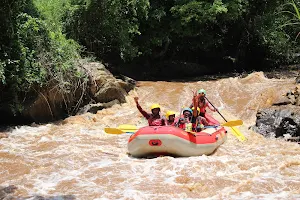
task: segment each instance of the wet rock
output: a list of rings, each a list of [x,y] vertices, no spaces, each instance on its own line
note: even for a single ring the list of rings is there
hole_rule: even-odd
[[[116,99],[107,103],[103,103],[91,104],[86,105],[82,108],[79,110],[77,114],[83,114],[89,112],[95,114],[96,114],[98,110],[100,110],[111,107],[116,104],[119,104],[120,103],[119,100]]]
[[[136,81],[133,79],[126,76],[121,75],[119,80],[118,78],[117,80],[118,84],[127,92],[128,92],[133,89],[134,89],[134,88],[136,85]]]
[[[259,110],[256,116],[256,124],[253,129],[257,132],[267,137],[283,137],[289,140],[293,139],[297,140],[298,137],[300,137],[300,107],[293,105],[286,105],[284,106],[273,106],[269,108]]]
[[[8,134],[6,133],[0,133],[0,139],[4,138],[8,138]]]
[[[297,86],[295,88],[289,91],[282,95],[275,97],[275,98],[271,107],[266,109],[262,109],[258,111],[256,117],[257,117],[256,121],[256,125],[252,128],[257,132],[267,137],[283,137],[287,140],[294,141],[300,141],[300,94]]]
[[[89,125],[92,121],[92,116],[88,116],[87,114],[87,116],[83,115],[78,115],[76,116],[72,116],[67,118],[62,121],[62,122],[63,125],[68,124],[80,124]]]
[[[66,110],[68,106],[68,104],[73,104],[71,103],[75,101],[75,99],[71,99],[72,97],[68,95],[69,96],[61,94],[57,89],[53,89],[51,90],[47,90],[38,94],[34,100],[27,103],[21,115],[26,119],[29,119],[30,121],[37,122],[37,123],[58,120],[67,115]],[[67,98],[69,101],[69,103],[65,102]]]
[[[291,91],[289,91],[286,95],[286,97],[290,100],[291,104],[296,105],[298,105],[299,107],[300,103],[299,105],[300,101],[299,102],[300,97],[299,99],[300,94],[298,90],[298,87],[295,87],[295,89]]]
[[[126,101],[125,97],[127,93],[126,92],[125,90],[115,85],[111,84],[104,84],[106,85],[102,87],[104,88],[100,88],[94,96],[94,98],[96,101],[97,102],[109,102],[116,99],[120,102],[123,103],[127,102]]]
[[[0,200],[37,200],[74,200],[76,199],[74,195],[68,195],[50,196],[44,196],[38,195],[22,197],[18,196],[17,198],[15,195],[13,195],[17,189],[17,187],[13,185],[11,185],[7,187],[1,187],[0,185]]]
[[[276,128],[275,133],[276,137],[282,137],[280,136],[289,137],[296,137],[300,136],[300,129],[299,124],[296,123],[294,119],[287,117],[286,117],[282,119],[280,125]]]
[[[295,87],[295,88],[289,91],[288,91],[284,94],[280,95],[280,94],[273,99],[272,104],[273,105],[277,106],[284,105],[290,105],[288,104],[296,105],[300,106],[300,97],[298,89],[298,87]]]
[[[89,76],[90,94],[92,99],[94,99],[96,103],[106,103],[112,101],[116,99],[120,102],[122,103],[126,102],[125,97],[127,94],[127,89],[129,92],[130,88],[134,88],[135,82],[128,79],[128,81],[126,82],[119,79],[117,79],[107,70],[103,64],[94,62],[96,63],[89,63],[88,65],[84,65],[85,70],[88,72]]]
[[[280,95],[280,96],[274,99],[273,101],[273,105],[278,105],[276,106],[282,105],[286,105],[291,104],[291,100],[286,97],[286,95]]]
[[[12,185],[11,185],[7,187],[1,187],[0,185],[0,200],[5,200],[16,199],[12,197],[11,194],[14,193],[17,188],[16,186]]]
[[[46,197],[40,196],[36,196],[29,198],[32,200],[74,200],[76,199],[74,195],[63,195],[59,196],[52,196]]]
[[[82,62],[80,64],[82,72],[88,75],[88,82],[77,87],[73,87],[74,91],[71,91],[63,93],[59,90],[59,85],[52,85],[49,83],[48,87],[40,91],[31,92],[26,99],[23,105],[24,109],[19,113],[14,113],[9,107],[10,102],[1,102],[3,106],[0,109],[3,119],[0,119],[0,123],[7,124],[26,124],[34,122],[37,123],[41,123],[58,120],[74,114],[83,106],[92,103],[88,107],[80,110],[95,113],[97,110],[109,107],[115,104],[127,102],[125,98],[129,91],[135,87],[135,81],[125,76],[119,75],[120,79],[115,78],[106,68],[103,64],[95,62]]]
[[[300,76],[296,77],[295,81],[297,85],[298,84],[300,83]]]

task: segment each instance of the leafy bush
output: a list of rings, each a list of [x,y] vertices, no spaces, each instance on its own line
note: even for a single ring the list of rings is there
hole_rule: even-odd
[[[78,61],[80,58],[81,47],[74,40],[66,38],[62,31],[62,23],[58,23],[61,18],[56,15],[51,15],[56,9],[50,6],[48,11],[45,7],[38,12],[31,0],[20,0],[12,2],[10,7],[1,8],[8,13],[14,13],[8,19],[4,25],[5,31],[1,30],[0,38],[2,42],[0,50],[0,78],[3,90],[0,100],[5,107],[5,102],[11,102],[10,104],[15,113],[22,111],[23,104],[28,100],[47,88],[52,87],[58,88],[61,94],[73,94],[74,90],[78,87],[78,83],[85,80],[84,76],[78,67]],[[9,42],[6,42],[7,38],[10,38]],[[53,4],[47,4],[48,6]]]
[[[134,37],[141,34],[139,30],[139,23],[147,18],[149,4],[148,0],[107,0],[109,1],[96,0],[84,1],[80,0],[78,1],[74,0],[65,18],[67,19],[65,24],[67,35],[73,38],[77,38],[79,42],[89,49],[87,51],[92,51],[100,58],[105,58],[116,59],[120,58],[129,60],[140,54],[139,53],[138,48],[132,42]]]
[[[73,0],[64,19],[67,35],[86,47],[88,52],[93,52],[99,58],[113,63],[120,62],[134,63],[138,60],[144,62],[150,61],[175,60],[195,62],[207,59],[224,59],[229,58],[235,62],[235,67],[240,68],[258,66],[262,66],[268,62],[270,66],[297,62],[297,57],[293,56],[298,50],[298,41],[293,41],[293,35],[300,33],[295,26],[283,27],[291,18],[298,18],[293,5],[289,0],[216,0],[212,1],[202,0],[154,0],[134,1],[120,0],[116,1],[84,0]],[[289,5],[288,13],[279,13]]]

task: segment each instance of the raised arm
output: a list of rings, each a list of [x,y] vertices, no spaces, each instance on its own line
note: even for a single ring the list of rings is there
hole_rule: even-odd
[[[138,97],[134,97],[134,100],[136,104],[137,108],[143,116],[147,119],[151,118],[150,117],[150,114],[148,113],[144,110],[142,108],[139,104],[138,100],[139,98]]]

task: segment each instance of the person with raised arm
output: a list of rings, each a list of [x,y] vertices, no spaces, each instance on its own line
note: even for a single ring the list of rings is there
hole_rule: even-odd
[[[139,99],[138,97],[134,97],[134,100],[138,109],[140,112],[148,121],[149,126],[164,126],[168,123],[166,123],[166,119],[162,116],[160,114],[160,105],[158,104],[153,104],[151,107],[151,113],[149,113],[144,110],[143,110],[138,101]]]

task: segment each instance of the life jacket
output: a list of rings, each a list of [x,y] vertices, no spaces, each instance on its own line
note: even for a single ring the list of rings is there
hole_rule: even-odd
[[[152,114],[148,120],[149,127],[150,126],[165,126],[166,124],[165,119],[164,119],[160,117],[158,118],[154,118]]]
[[[166,120],[167,125],[171,126],[175,126],[175,122],[176,124],[175,120],[172,122],[171,122],[168,120]]]
[[[203,103],[200,99],[198,102],[198,106],[200,109],[200,116],[204,115],[206,111],[206,107],[208,107],[208,103],[204,98],[204,102]]]
[[[184,118],[184,114],[183,116],[182,114],[179,119],[177,121],[178,127],[184,130],[185,130],[186,126],[186,124],[191,123],[191,120],[187,118]],[[186,123],[180,123],[179,120],[181,118],[183,118],[187,121],[184,122]],[[192,123],[192,130],[195,130],[196,126],[196,123]]]

